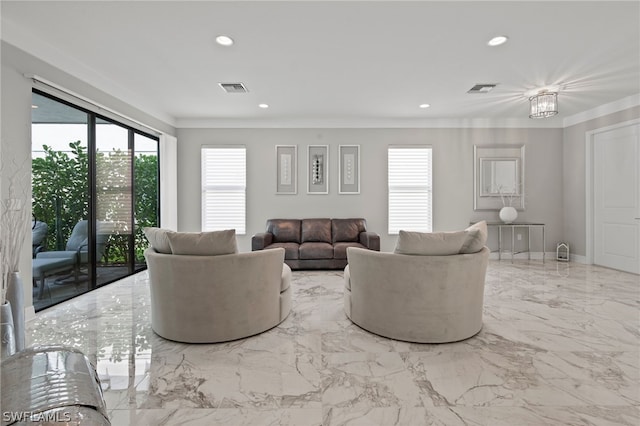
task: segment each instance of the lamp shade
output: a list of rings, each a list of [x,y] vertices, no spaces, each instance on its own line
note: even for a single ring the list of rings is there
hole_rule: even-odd
[[[530,112],[529,117],[533,119],[550,117],[558,114],[557,92],[542,92],[529,98],[530,104]]]

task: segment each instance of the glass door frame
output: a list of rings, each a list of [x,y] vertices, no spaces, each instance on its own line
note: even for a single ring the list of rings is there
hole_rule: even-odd
[[[87,121],[88,191],[88,224],[89,228],[88,237],[88,281],[87,292],[103,286],[146,269],[146,265],[140,267],[136,264],[135,249],[136,218],[135,213],[136,200],[135,193],[136,186],[135,161],[135,138],[136,134],[156,141],[158,164],[156,181],[157,185],[157,195],[156,200],[157,206],[156,219],[158,226],[160,222],[160,160],[159,137],[128,125],[117,120],[80,106],[42,90],[32,88],[32,93],[45,97],[87,114]],[[98,206],[97,199],[97,136],[96,127],[99,120],[125,128],[128,133],[128,140],[127,144],[131,160],[129,165],[131,173],[131,232],[128,236],[128,258],[126,275],[97,284],[98,278],[97,272],[98,264],[96,243],[97,229],[97,210]]]

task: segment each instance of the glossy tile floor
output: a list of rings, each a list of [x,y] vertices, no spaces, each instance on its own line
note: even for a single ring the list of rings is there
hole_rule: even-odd
[[[462,342],[438,345],[410,344],[375,336],[350,323],[342,311],[342,272],[294,272],[294,298],[292,314],[279,326],[259,336],[223,344],[189,345],[167,341],[155,335],[150,327],[148,280],[145,272],[39,313],[31,324],[28,338],[32,344],[62,343],[82,349],[97,365],[113,425],[479,425],[640,425],[640,277],[593,266],[537,261],[491,261],[486,282],[484,328],[477,336]]]

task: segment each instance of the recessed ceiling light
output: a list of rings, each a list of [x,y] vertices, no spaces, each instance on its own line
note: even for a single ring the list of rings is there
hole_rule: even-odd
[[[220,45],[225,46],[229,46],[233,45],[234,42],[233,39],[228,36],[224,35],[220,35],[216,37],[216,42]]]
[[[487,42],[487,46],[488,45],[492,47],[498,46],[503,44],[509,39],[505,36],[496,36]]]
[[[269,105],[264,103],[262,103],[257,106],[260,108],[265,109],[269,108]]]
[[[421,104],[420,103],[419,108],[423,108],[423,109],[431,107],[430,106],[430,104],[428,104],[424,103],[426,104]]]
[[[36,105],[32,105],[31,107],[32,109],[36,109],[39,107]]]

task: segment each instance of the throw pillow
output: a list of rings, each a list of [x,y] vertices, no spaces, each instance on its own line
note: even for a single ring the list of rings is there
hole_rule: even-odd
[[[460,251],[461,254],[466,254],[479,252],[486,244],[488,234],[486,221],[480,221],[470,226],[465,230],[467,233],[466,239],[461,248]]]
[[[155,227],[146,227],[142,229],[147,239],[152,247],[159,253],[170,254],[172,253],[168,238],[168,234],[175,232],[173,231],[159,228]]]
[[[398,238],[395,253],[413,255],[451,255],[458,254],[466,238],[466,231],[430,233],[412,232],[400,230]]]
[[[235,233],[235,229],[219,231],[194,233],[178,232],[167,234],[173,255],[216,255],[233,254],[238,252]]]

